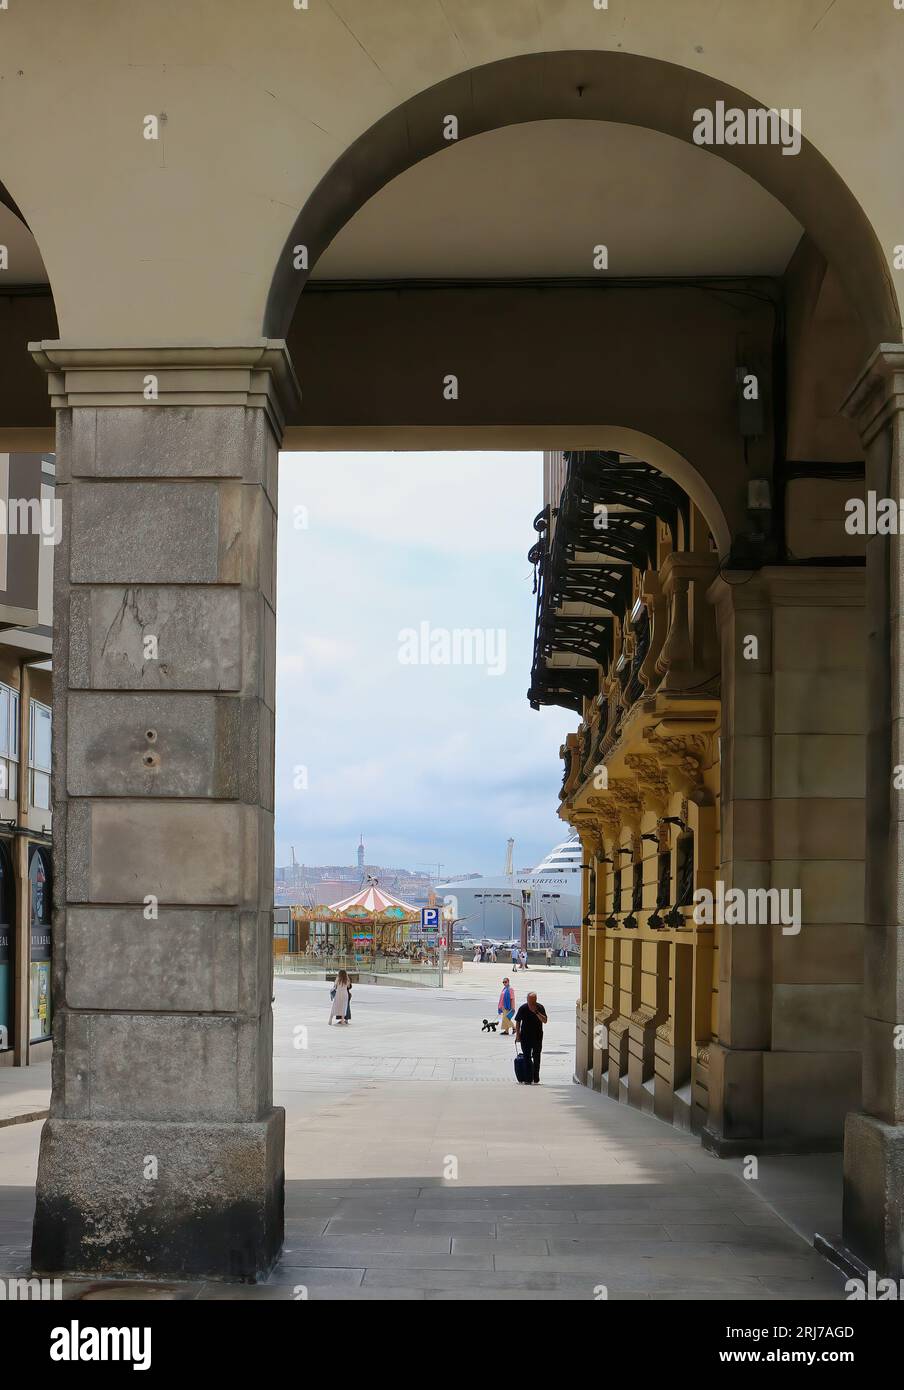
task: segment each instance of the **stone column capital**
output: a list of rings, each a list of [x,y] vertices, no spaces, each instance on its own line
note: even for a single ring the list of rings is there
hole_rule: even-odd
[[[886,424],[890,417],[904,410],[904,343],[879,344],[874,350],[841,407],[843,413],[854,422],[866,446]]]
[[[293,415],[301,401],[301,390],[284,340],[262,339],[245,344],[165,345],[105,345],[81,346],[54,340],[28,344],[34,359],[46,373],[53,409],[82,407],[243,406],[265,410],[276,438],[282,440],[287,415]],[[149,394],[148,377],[155,379]]]

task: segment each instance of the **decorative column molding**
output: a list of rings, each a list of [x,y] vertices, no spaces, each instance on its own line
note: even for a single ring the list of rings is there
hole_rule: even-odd
[[[856,1260],[886,1276],[904,1276],[904,1053],[898,1033],[904,1024],[904,796],[894,789],[894,767],[904,765],[904,637],[902,630],[904,586],[904,539],[900,534],[868,536],[866,545],[867,687],[870,694],[867,742],[866,812],[867,817],[862,1110],[848,1114],[845,1127],[844,1192],[844,1244]],[[878,346],[843,407],[859,429],[865,450],[867,491],[899,503],[904,496],[904,345],[898,343]]]
[[[878,433],[894,423],[904,411],[904,343],[880,344],[868,360],[860,377],[843,403],[842,410],[855,424],[866,447],[870,445]]]
[[[55,1055],[50,1117],[41,1134],[33,1263],[38,1271],[260,1280],[279,1256],[283,1226],[283,1112],[272,1105],[272,948],[276,487],[282,420],[299,391],[284,344],[263,340],[250,346],[77,348],[57,342],[34,346],[35,359],[47,369],[57,417],[57,496],[62,504],[63,532],[55,563],[54,732],[53,779],[56,874],[54,887]]]
[[[28,344],[34,359],[46,372],[53,410],[81,408],[171,406],[240,406],[265,410],[277,439],[281,442],[287,413],[301,401],[301,391],[284,341],[263,339],[247,345],[171,346],[116,346],[78,347],[51,341]]]

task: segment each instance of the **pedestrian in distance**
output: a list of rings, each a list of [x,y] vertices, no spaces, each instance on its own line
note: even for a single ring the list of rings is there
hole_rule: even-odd
[[[332,1004],[328,1024],[335,1018],[337,1024],[347,1025],[351,1019],[350,1004],[352,985],[346,970],[339,969],[331,994]]]
[[[528,967],[528,959],[526,950],[522,948],[519,953],[519,959],[522,970],[526,970]]]
[[[538,1003],[536,992],[530,992],[527,996],[527,1002],[518,1009],[515,1015],[515,1044],[521,1046],[523,1054],[527,1061],[529,1083],[539,1084],[540,1065],[543,1039],[543,1029],[548,1020],[544,1006]]]
[[[511,987],[509,977],[504,977],[502,991],[499,999],[497,1011],[500,1019],[502,1034],[507,1034],[512,1030],[516,1004],[514,991]]]
[[[512,967],[514,971],[517,971],[519,964],[519,952],[517,946],[512,946],[511,951],[511,957]]]
[[[545,954],[546,962],[547,967],[551,967],[553,963],[553,951],[551,947],[547,946]]]

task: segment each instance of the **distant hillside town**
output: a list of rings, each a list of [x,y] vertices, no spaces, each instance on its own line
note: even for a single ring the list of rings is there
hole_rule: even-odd
[[[366,863],[363,835],[356,850],[356,863],[345,865],[310,865],[297,862],[293,849],[290,865],[275,868],[274,883],[274,902],[275,906],[328,904],[347,895],[367,877],[375,878],[383,889],[416,907],[428,906],[434,886],[441,881],[442,865],[438,864],[414,870]]]

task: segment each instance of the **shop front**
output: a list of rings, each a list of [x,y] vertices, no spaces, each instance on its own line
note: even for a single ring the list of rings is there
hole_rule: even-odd
[[[50,859],[47,851],[37,846],[31,846],[29,852],[30,940],[29,1038],[31,1044],[41,1043],[51,1038],[52,1030],[51,967],[52,948]]]

